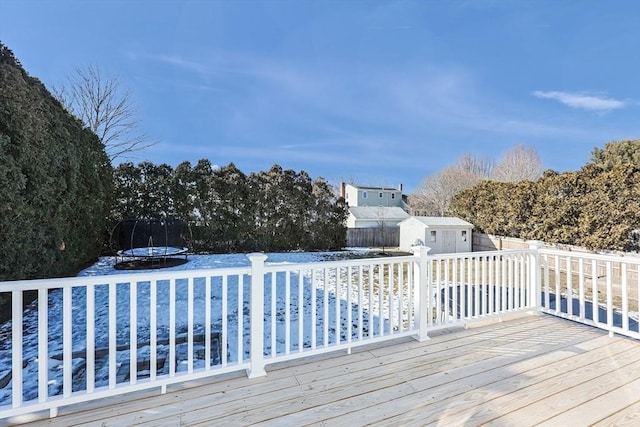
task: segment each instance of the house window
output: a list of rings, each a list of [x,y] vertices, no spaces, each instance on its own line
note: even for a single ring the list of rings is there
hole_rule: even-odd
[[[432,231],[430,231],[430,241],[432,242],[436,242],[436,231],[434,230]]]
[[[367,191],[363,191],[363,199],[366,199],[367,197]]]
[[[462,241],[466,242],[467,240],[467,231],[465,230],[464,229],[461,233]]]
[[[379,198],[382,198],[383,197],[383,193],[381,191],[379,194]]]

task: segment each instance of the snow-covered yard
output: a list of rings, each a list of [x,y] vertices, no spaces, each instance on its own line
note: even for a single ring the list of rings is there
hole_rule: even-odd
[[[346,314],[349,309],[343,302],[337,308],[335,294],[339,294],[337,301],[348,292],[345,286],[338,286],[334,276],[341,273],[334,269],[330,276],[314,274],[312,269],[291,273],[288,291],[284,274],[275,274],[265,282],[265,355],[312,347],[312,339],[318,344],[336,342],[336,333],[343,342],[350,330],[353,335],[356,328],[347,328],[346,320],[360,318],[366,334],[377,335],[381,327],[386,329],[390,327],[388,320],[375,319],[366,311],[380,312],[381,298],[363,298],[361,306],[351,305],[351,314]],[[205,287],[208,280],[211,284],[211,331],[216,335],[212,338],[212,364],[220,364],[222,357],[230,364],[249,356],[250,342],[249,300],[250,284],[248,277],[230,276],[226,279],[209,273],[193,280],[193,320],[194,336],[203,340],[194,342],[194,369],[204,367],[205,313]],[[48,321],[49,395],[61,394],[63,370],[62,361],[63,342],[62,290],[57,288],[49,293]],[[72,310],[73,390],[85,388],[85,366],[87,314],[86,287],[77,287],[72,290]],[[23,357],[24,399],[29,400],[37,397],[38,337],[38,311],[36,301],[25,310],[23,325]],[[109,316],[109,285],[95,286],[95,312],[96,386],[106,385],[108,380]],[[118,381],[126,380],[128,373],[130,330],[130,284],[117,284],[116,312],[117,362],[123,369]],[[150,282],[137,282],[136,320],[137,361],[148,361],[150,350]],[[177,373],[186,369],[188,322],[187,279],[176,281],[175,313]],[[170,322],[170,288],[168,280],[156,283],[157,357],[163,361],[168,358]],[[244,254],[225,255],[190,255],[188,263],[167,269],[139,271],[140,274],[164,271],[204,270],[220,268],[248,267],[251,260]],[[11,403],[11,321],[0,326],[0,405]],[[352,255],[348,252],[296,253],[267,253],[266,265],[316,262],[339,259]],[[79,276],[126,275],[132,272],[114,269],[115,258],[103,257],[97,263],[81,272]],[[148,365],[138,369],[138,378],[149,376]],[[168,362],[164,367],[158,366],[159,374],[168,372]],[[237,339],[240,327],[243,331],[242,339]],[[272,282],[278,288],[272,293]],[[333,282],[332,288],[325,282]]]

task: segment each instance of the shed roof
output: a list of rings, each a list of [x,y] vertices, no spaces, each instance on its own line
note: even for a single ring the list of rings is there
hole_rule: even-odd
[[[352,207],[349,207],[349,211],[357,220],[404,220],[410,217],[408,213],[399,207],[366,206],[356,206]]]
[[[404,221],[403,222],[413,219],[419,221],[428,227],[456,227],[473,228],[474,225],[457,217],[437,217],[415,216],[416,217],[411,217]]]

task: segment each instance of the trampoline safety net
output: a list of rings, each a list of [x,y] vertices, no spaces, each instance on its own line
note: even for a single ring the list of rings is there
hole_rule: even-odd
[[[117,257],[115,268],[124,269],[142,269],[167,267],[181,264],[187,261],[188,244],[191,238],[190,229],[184,221],[177,219],[135,219],[120,221],[113,230],[111,236],[111,245]]]

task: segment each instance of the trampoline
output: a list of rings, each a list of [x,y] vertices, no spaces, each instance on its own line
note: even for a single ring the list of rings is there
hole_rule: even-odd
[[[111,235],[111,245],[116,257],[114,268],[122,270],[150,269],[170,267],[187,263],[188,243],[192,237],[189,227],[184,221],[176,219],[135,219],[133,220],[122,220],[113,229]]]

